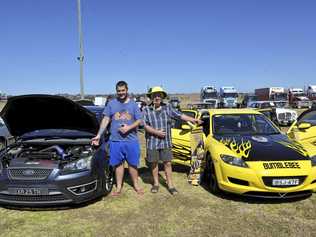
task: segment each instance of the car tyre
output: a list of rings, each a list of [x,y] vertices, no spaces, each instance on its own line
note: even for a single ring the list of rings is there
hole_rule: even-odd
[[[108,164],[107,164],[104,170],[103,183],[103,188],[104,194],[106,194],[110,193],[113,187],[114,183],[114,171],[113,167]]]
[[[220,191],[216,175],[215,167],[212,159],[209,154],[208,154],[206,158],[206,162],[203,177],[203,181],[205,181],[208,185],[208,187],[213,194],[218,194]]]

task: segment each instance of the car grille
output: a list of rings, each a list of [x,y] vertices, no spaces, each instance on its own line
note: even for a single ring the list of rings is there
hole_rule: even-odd
[[[269,176],[270,177],[262,177],[262,179],[265,185],[271,187],[285,188],[290,187],[298,186],[300,185],[305,181],[306,177],[307,176],[291,176],[287,177],[283,176],[277,176],[273,177]],[[290,185],[286,186],[288,185],[280,186],[273,186],[272,184],[272,180],[274,179],[297,179],[299,180],[299,184],[297,185]]]
[[[51,195],[30,196],[16,195],[10,195],[0,194],[0,200],[12,201],[21,202],[45,202],[64,201],[70,201],[70,200],[66,198],[63,194]]]
[[[15,180],[45,180],[49,176],[52,171],[52,169],[41,169],[23,168],[10,168],[12,169],[8,169],[10,179]]]
[[[285,112],[287,113],[280,113],[278,116],[279,119],[284,120],[291,120],[292,118],[292,114],[289,112]]]

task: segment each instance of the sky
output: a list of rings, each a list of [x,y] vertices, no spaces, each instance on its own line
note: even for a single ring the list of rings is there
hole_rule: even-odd
[[[81,0],[84,48],[84,86],[86,94],[106,94],[115,92],[116,81],[123,80],[128,82],[130,92],[139,93],[146,92],[147,88],[156,85],[163,86],[166,91],[172,93],[186,93],[199,92],[203,85],[234,86],[241,92],[251,92],[256,88],[273,86],[294,87],[303,87],[309,84],[316,84],[316,1],[312,0],[156,0]],[[0,0],[0,91],[13,95],[36,93],[68,93],[75,94],[80,93],[79,53],[79,42],[77,16],[77,0]]]

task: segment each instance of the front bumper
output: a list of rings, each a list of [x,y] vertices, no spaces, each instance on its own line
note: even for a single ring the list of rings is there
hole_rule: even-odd
[[[258,164],[253,167],[247,168],[242,168],[229,165],[221,162],[221,165],[216,168],[219,188],[224,191],[242,195],[249,196],[271,198],[285,198],[305,196],[316,190],[316,167],[299,171],[293,169],[268,171],[256,169],[258,168]],[[304,177],[299,185],[290,187],[273,187],[272,185],[268,185],[264,178],[282,178],[299,177]],[[307,167],[307,165],[303,165],[303,167]]]
[[[2,175],[0,181],[0,204],[38,207],[41,206],[50,206],[72,204],[76,204],[88,201],[95,198],[102,193],[101,190],[101,181],[90,171],[86,171],[64,175],[60,175],[55,169],[46,180],[10,180],[7,175]],[[43,194],[33,195],[12,193],[12,191],[17,189],[25,189],[48,190]]]

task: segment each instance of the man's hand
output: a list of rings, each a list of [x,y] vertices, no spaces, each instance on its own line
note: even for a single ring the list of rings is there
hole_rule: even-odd
[[[203,124],[203,121],[199,119],[193,118],[192,122],[195,124],[199,125]]]
[[[130,129],[131,129],[129,125],[125,124],[124,124],[118,129],[120,133],[124,134],[128,133]]]
[[[99,146],[100,142],[100,135],[98,135],[94,137],[91,139],[91,145],[98,146]]]
[[[158,136],[160,138],[165,138],[166,134],[166,133],[162,128],[161,130],[157,130],[156,132],[156,136]]]

